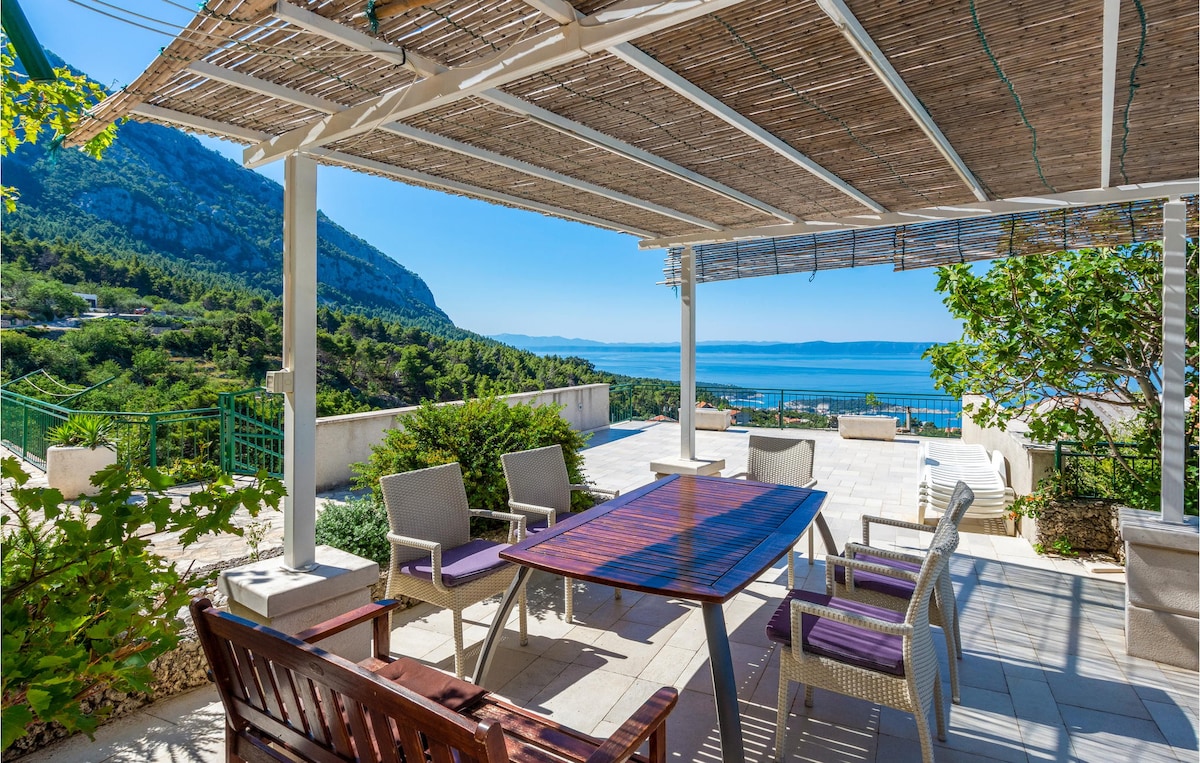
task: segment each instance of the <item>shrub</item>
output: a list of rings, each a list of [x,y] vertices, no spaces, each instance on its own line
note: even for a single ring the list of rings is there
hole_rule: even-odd
[[[378,562],[385,570],[390,562],[390,544],[386,536],[389,529],[386,511],[381,501],[374,496],[359,498],[351,498],[345,503],[327,502],[316,522],[316,543],[333,547]]]
[[[368,462],[354,465],[357,487],[370,489],[382,501],[378,480],[385,475],[454,462],[458,462],[463,472],[468,501],[472,508],[506,511],[508,493],[499,457],[505,453],[558,444],[562,446],[569,476],[574,484],[584,482],[580,452],[586,438],[569,427],[556,406],[511,405],[497,398],[483,398],[456,405],[437,405],[427,402],[404,419],[403,429],[390,430],[381,444],[374,446]],[[579,509],[590,505],[588,497],[576,494]]]
[[[100,490],[72,507],[57,489],[24,488],[28,478],[14,457],[2,461],[2,478],[13,481],[11,496],[15,509],[1,517],[0,566],[2,573],[2,635],[0,643],[3,748],[8,748],[33,722],[57,722],[71,731],[93,732],[108,708],[86,713],[80,702],[106,687],[125,692],[150,690],[150,661],[175,647],[182,624],[176,617],[188,601],[186,574],[154,552],[149,535],[159,532],[177,532],[184,548],[206,534],[242,533],[232,522],[233,514],[243,506],[254,516],[265,506],[276,508],[284,492],[281,482],[261,475],[257,484],[235,490],[228,475],[189,495],[177,506],[166,493],[172,480],[150,469],[135,473],[117,465],[101,471],[91,480]],[[135,497],[135,482],[151,486]]]

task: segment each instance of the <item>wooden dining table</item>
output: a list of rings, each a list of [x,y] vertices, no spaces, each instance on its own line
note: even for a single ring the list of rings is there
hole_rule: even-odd
[[[720,477],[672,475],[563,520],[500,553],[502,557],[520,566],[483,644],[473,680],[483,684],[497,643],[518,593],[532,569],[629,590],[699,602],[702,608],[712,673],[723,760],[727,763],[745,760],[732,657],[722,606],[783,556],[816,517],[827,494],[822,491]]]

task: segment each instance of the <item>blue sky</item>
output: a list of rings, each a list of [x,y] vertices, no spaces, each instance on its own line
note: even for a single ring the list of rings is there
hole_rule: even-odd
[[[335,221],[418,273],[430,286],[440,306],[457,325],[483,334],[514,333],[564,336],[616,342],[678,341],[679,303],[674,291],[660,285],[664,252],[638,250],[635,237],[405,185],[336,168],[321,167],[318,177],[319,205]],[[933,270],[894,273],[888,266],[818,273],[812,281],[804,274],[699,285],[697,297],[697,338],[701,341],[856,341],[860,340],[945,341],[958,337],[961,329],[942,306]],[[82,6],[115,12],[94,0],[25,0],[22,6],[43,45],[105,85],[118,88],[133,81],[171,39],[99,14]],[[106,0],[136,13],[182,26],[190,20],[196,0]],[[206,139],[205,144],[240,162],[239,145]],[[264,168],[263,175],[282,181],[282,163]],[[149,20],[125,17],[139,24],[160,27]]]

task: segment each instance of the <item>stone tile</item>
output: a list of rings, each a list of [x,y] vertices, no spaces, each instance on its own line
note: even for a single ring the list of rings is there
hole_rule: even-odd
[[[1191,752],[1193,760],[1200,759],[1200,755],[1197,755],[1199,730],[1196,711],[1182,708],[1175,704],[1149,701],[1144,702],[1160,732],[1170,745],[1180,754]]]
[[[610,671],[594,669],[576,664],[567,666],[540,691],[535,694],[524,707],[547,715],[556,721],[584,733],[589,733],[603,720],[635,683],[635,678]],[[581,702],[580,697],[586,697],[586,701]]]
[[[1158,763],[1168,761],[1175,762],[1178,758],[1153,721],[1060,704],[1060,710],[1071,738],[1072,750],[1076,759],[1086,761],[1104,761],[1108,763]]]

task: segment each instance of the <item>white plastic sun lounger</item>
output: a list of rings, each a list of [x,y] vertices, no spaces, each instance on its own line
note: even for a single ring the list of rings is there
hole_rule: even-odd
[[[966,515],[975,518],[989,518],[1004,517],[1014,497],[1013,491],[1006,484],[1003,469],[1003,460],[998,453],[991,457],[982,445],[972,444],[923,442],[920,449],[921,477],[919,492],[919,521],[924,522],[928,510],[940,513],[945,511],[956,484],[961,480],[970,486],[976,497]]]

